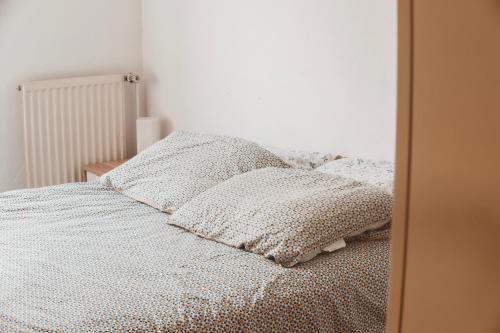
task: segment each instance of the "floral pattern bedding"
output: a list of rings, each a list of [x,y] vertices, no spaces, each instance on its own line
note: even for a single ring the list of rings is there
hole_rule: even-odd
[[[394,173],[395,168],[394,163],[387,161],[378,161],[366,159],[354,158],[344,158],[324,163],[315,170],[322,172],[352,179],[373,185],[383,189],[389,193],[393,193]]]
[[[288,150],[267,146],[263,147],[268,150],[280,158],[292,167],[295,168],[307,170],[312,170],[328,162],[341,158],[341,156],[336,154],[330,153],[312,152],[296,150]]]
[[[213,186],[234,176],[255,169],[267,167],[274,167],[289,168],[290,166],[273,154],[257,144],[237,137],[181,131],[176,131],[120,166],[107,173],[100,178],[101,183],[137,200],[147,204],[165,212],[172,213],[192,198]]]
[[[211,239],[273,259],[281,265],[289,267],[312,259],[331,244],[354,234],[358,234],[374,225],[380,226],[389,222],[392,217],[392,196],[376,187],[350,179],[318,172],[297,169],[261,168],[236,176],[205,191],[187,203],[167,219],[168,223],[179,226],[205,238]]]
[[[0,332],[293,332],[384,332],[389,262],[389,244],[386,239],[352,242],[345,248],[330,254],[322,254],[313,260],[291,268],[285,268],[264,257],[196,236],[177,227],[166,224],[164,213],[96,183],[85,183],[11,192],[0,194]]]

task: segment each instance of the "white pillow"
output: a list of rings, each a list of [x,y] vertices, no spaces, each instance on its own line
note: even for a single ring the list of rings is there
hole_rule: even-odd
[[[328,162],[315,169],[317,171],[340,176],[367,183],[378,187],[388,193],[393,194],[394,170],[394,163],[387,161],[378,161],[366,159],[354,158],[342,158],[334,161]],[[355,237],[363,234],[368,231],[377,230],[386,224],[384,223],[374,223],[350,235],[349,237]]]
[[[333,251],[343,246],[343,239],[374,224],[380,225],[390,221],[392,214],[392,199],[391,195],[374,186],[349,179],[319,172],[296,169],[272,168],[261,168],[237,175],[212,187],[190,200],[169,217],[166,222],[186,229],[197,235],[272,258],[278,263],[288,267],[311,259],[323,250]]]
[[[240,138],[226,136],[177,131],[149,148],[124,164],[101,177],[101,183],[111,187],[136,200],[140,201],[170,214],[192,198],[213,186],[234,176],[255,169],[268,167],[289,168],[287,164],[278,157],[254,143]]]
[[[348,178],[367,183],[381,188],[390,193],[393,193],[394,171],[394,163],[386,161],[376,161],[367,159],[353,158],[342,158],[337,160],[328,162],[315,169],[315,170]]]
[[[268,150],[286,162],[294,168],[302,169],[307,170],[312,170],[328,162],[342,157],[336,154],[330,153],[312,152],[296,150],[287,150],[274,147],[264,146],[264,148]]]

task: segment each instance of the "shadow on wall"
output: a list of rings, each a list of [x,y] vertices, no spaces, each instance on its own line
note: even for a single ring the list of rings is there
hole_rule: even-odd
[[[1,26],[3,21],[2,16],[5,15],[6,9],[8,5],[7,4],[7,0],[0,0],[0,28]]]
[[[25,186],[25,172],[23,142],[23,137],[21,129],[22,117],[20,112],[18,112],[17,106],[19,95],[15,87],[18,82],[14,81],[11,76],[12,72],[6,71],[0,79],[0,104],[7,100],[7,105],[1,105],[0,109],[0,113],[3,123],[0,123],[0,128],[2,139],[0,146],[0,154],[4,164],[0,168],[0,192],[20,188]],[[15,10],[15,0],[0,0],[0,40],[4,48],[10,49],[9,39],[13,32],[9,30],[9,17]],[[7,151],[7,163],[4,159]],[[3,40],[6,36],[7,41]]]
[[[166,137],[167,136],[174,130],[173,123],[168,119],[161,118],[160,120],[161,122],[161,132],[162,138]]]
[[[6,12],[9,7],[15,0],[0,0],[0,17],[2,17]],[[0,20],[0,24],[2,21],[3,20]]]
[[[174,129],[174,125],[171,120],[164,116],[160,116],[161,137],[163,138],[169,135]],[[149,73],[148,77],[146,82],[141,85],[142,93],[143,96],[147,96],[148,91],[148,87],[155,86],[153,85],[158,85],[158,81],[157,76],[153,73]],[[149,98],[145,98],[142,106],[149,116],[151,110],[149,110],[149,106],[147,102]],[[165,113],[168,115],[168,112]]]

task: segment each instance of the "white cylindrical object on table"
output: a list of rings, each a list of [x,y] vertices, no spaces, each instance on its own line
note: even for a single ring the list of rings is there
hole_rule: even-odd
[[[160,126],[160,121],[158,117],[142,117],[137,119],[136,123],[137,129],[137,153],[138,153],[144,150],[161,139]]]

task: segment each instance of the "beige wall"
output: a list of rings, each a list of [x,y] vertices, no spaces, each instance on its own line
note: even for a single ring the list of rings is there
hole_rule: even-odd
[[[143,0],[143,49],[144,67],[147,83],[147,101],[149,113],[168,119],[168,128],[198,130],[238,135],[280,147],[332,151],[349,155],[392,160],[394,153],[395,136],[396,18],[396,1],[344,0]]]
[[[0,180],[0,191],[22,187],[24,183],[24,162],[21,119],[15,87],[22,81],[57,77],[133,71],[139,72],[141,68],[141,1],[136,0],[0,0]]]

